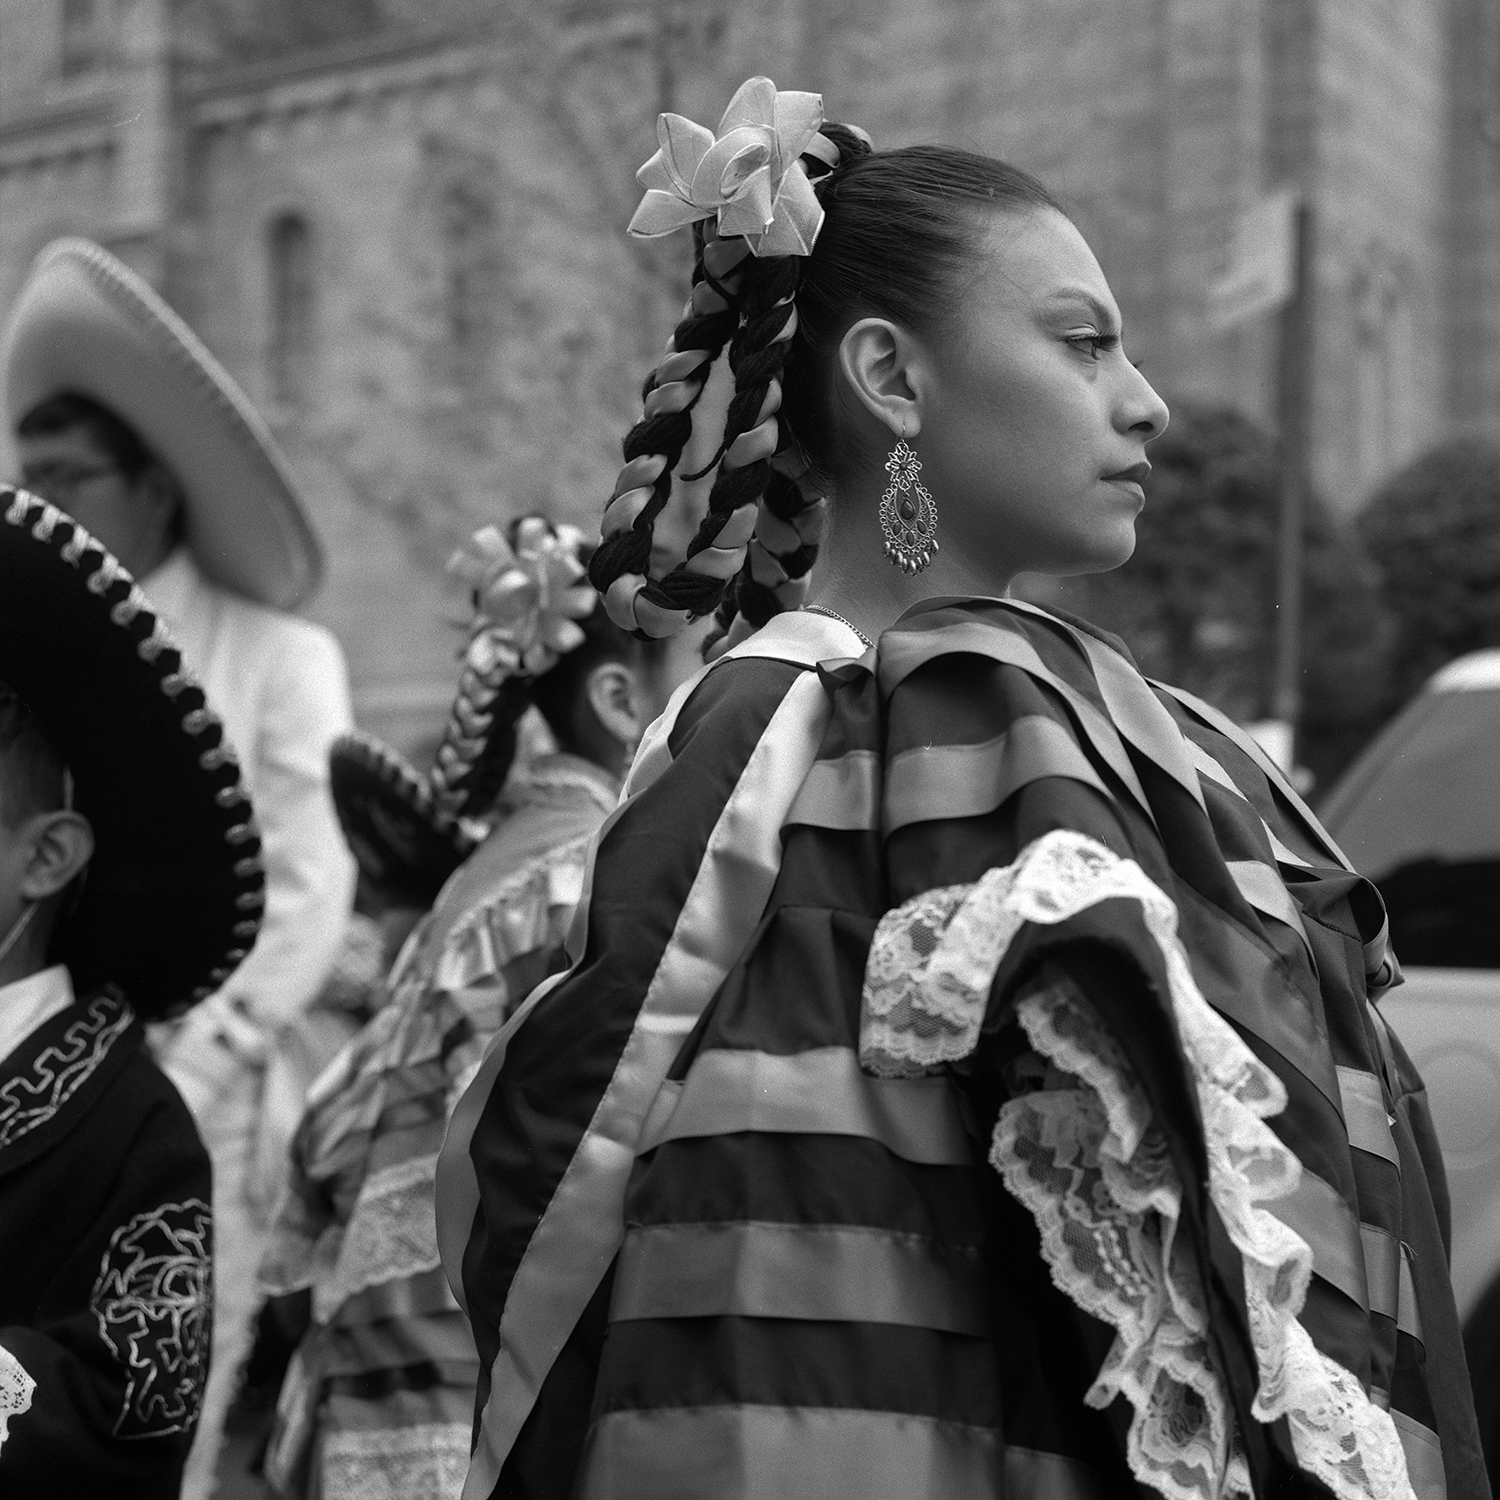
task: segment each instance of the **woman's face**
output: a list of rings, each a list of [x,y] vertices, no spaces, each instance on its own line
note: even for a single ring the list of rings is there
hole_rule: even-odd
[[[911,441],[925,467],[922,478],[937,503],[941,547],[977,581],[998,593],[1020,571],[1066,575],[1106,570],[1124,563],[1134,550],[1134,522],[1144,504],[1145,446],[1167,426],[1168,408],[1123,351],[1120,314],[1097,260],[1070,219],[1042,208],[1022,214],[996,213],[987,228],[982,268],[962,293],[958,317],[941,335],[922,341],[926,378],[918,389],[921,430]]]

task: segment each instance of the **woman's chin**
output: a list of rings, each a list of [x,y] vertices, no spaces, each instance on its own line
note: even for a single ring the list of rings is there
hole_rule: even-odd
[[[1060,577],[1088,575],[1110,571],[1128,562],[1137,547],[1133,516],[1127,524],[1102,527],[1086,539],[1075,539],[1075,544],[1065,549],[1060,547],[1055,562],[1032,570]]]

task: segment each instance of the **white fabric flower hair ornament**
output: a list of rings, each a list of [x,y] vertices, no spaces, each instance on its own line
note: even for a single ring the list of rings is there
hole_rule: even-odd
[[[716,134],[680,115],[663,112],[658,119],[659,149],[636,174],[647,191],[629,225],[629,233],[645,238],[662,236],[707,218],[716,217],[719,237],[742,237],[755,256],[810,255],[825,215],[799,157],[809,152],[832,163],[838,160],[837,148],[819,133],[824,118],[821,94],[777,90],[771,79],[757,76],[742,84],[726,109]]]
[[[464,664],[485,681],[512,675],[539,676],[585,640],[578,621],[591,614],[599,597],[588,584],[579,554],[585,539],[578,527],[551,524],[539,517],[527,517],[517,526],[513,546],[495,526],[484,526],[451,558],[448,569],[474,592],[475,616]]]

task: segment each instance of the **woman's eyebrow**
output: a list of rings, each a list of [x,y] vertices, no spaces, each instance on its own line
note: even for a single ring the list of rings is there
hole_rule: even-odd
[[[1068,287],[1049,294],[1043,305],[1049,309],[1059,304],[1080,303],[1086,307],[1104,330],[1122,331],[1116,314],[1095,295],[1085,289]]]

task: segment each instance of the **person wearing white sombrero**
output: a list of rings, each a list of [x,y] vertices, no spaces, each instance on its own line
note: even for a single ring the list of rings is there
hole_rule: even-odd
[[[12,309],[0,346],[8,415],[17,439],[24,482],[98,535],[133,573],[170,626],[239,753],[264,831],[268,905],[260,940],[232,981],[158,1043],[164,1065],[195,1111],[214,1160],[218,1298],[212,1380],[184,1491],[187,1500],[210,1494],[224,1416],[248,1345],[255,1304],[254,1266],[276,1183],[265,1181],[264,1164],[285,1158],[258,1140],[264,1072],[325,978],[338,952],[353,895],[354,866],[340,835],[326,780],[329,747],[352,724],[345,660],[330,633],[292,614],[321,580],[322,557],[286,464],[264,423],[224,369],[158,295],[109,252],[85,240],[65,238],[42,251]]]

